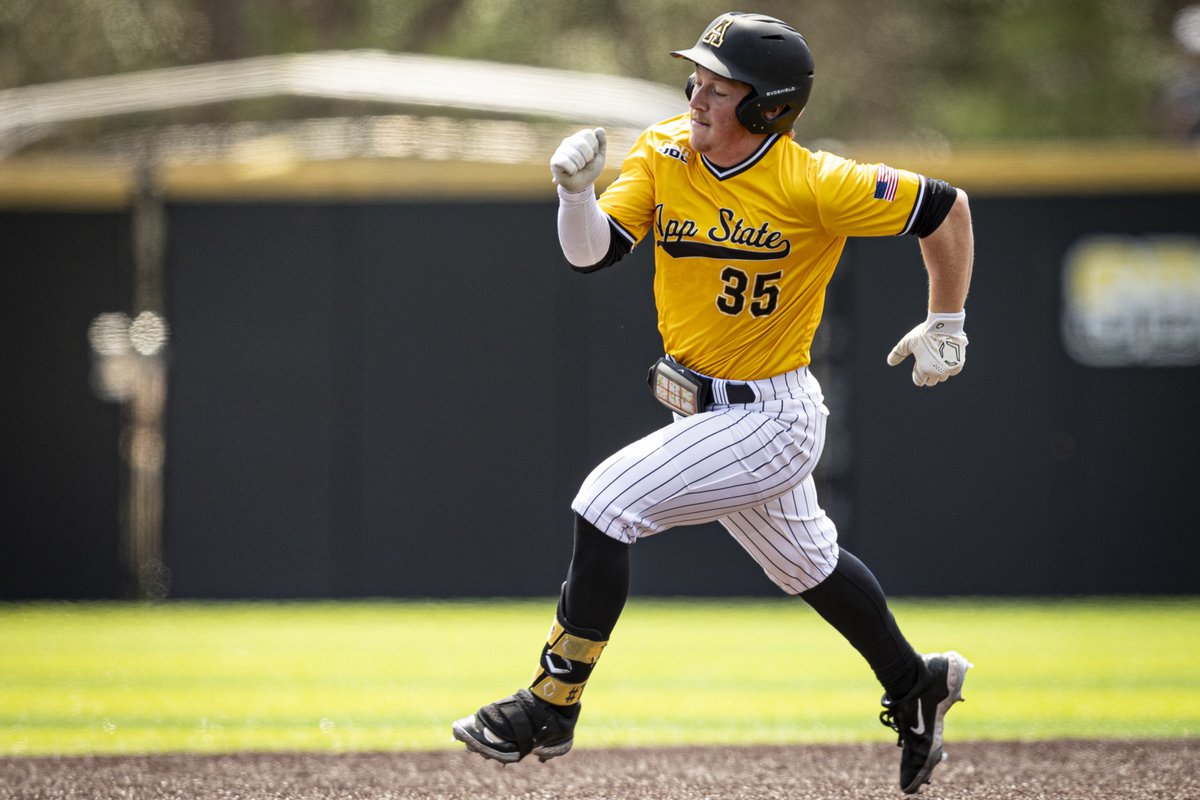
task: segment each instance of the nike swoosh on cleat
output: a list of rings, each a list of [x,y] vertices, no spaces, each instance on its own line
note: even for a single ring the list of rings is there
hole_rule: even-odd
[[[918,725],[910,728],[910,729],[914,734],[921,735],[925,732],[925,724],[922,712],[922,700],[920,697],[918,700],[917,714],[918,718]]]

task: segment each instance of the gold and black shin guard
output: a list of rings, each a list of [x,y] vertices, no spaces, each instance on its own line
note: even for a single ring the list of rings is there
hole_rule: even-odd
[[[579,702],[586,683],[607,642],[598,631],[573,626],[564,619],[560,604],[540,657],[538,669],[530,686],[531,693],[542,700],[560,707],[574,706]]]

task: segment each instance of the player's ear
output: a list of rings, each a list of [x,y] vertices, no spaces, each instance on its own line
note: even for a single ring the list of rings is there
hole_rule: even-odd
[[[695,86],[696,76],[694,71],[687,79],[684,89],[686,97],[690,102]]]
[[[764,118],[770,121],[789,111],[791,107],[788,105],[781,105],[783,106],[778,106],[763,113]],[[803,114],[803,108],[800,113]]]

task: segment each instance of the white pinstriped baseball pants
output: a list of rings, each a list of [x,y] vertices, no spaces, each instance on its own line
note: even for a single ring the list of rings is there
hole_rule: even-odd
[[[755,403],[726,405],[725,380],[714,380],[713,403],[706,412],[676,419],[673,423],[621,449],[595,468],[584,482],[572,505],[573,510],[608,536],[627,543],[677,526],[719,521],[784,592],[795,595],[821,583],[835,568],[838,556],[836,527],[818,504],[812,473],[823,450],[828,412],[817,379],[805,368],[751,383],[758,399]]]

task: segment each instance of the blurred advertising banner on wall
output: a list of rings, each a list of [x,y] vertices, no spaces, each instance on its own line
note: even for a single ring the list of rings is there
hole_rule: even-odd
[[[1063,265],[1062,333],[1065,350],[1080,364],[1093,367],[1185,367],[1200,364],[1200,237],[1181,235],[1090,235],[1079,240],[1067,253]]]

